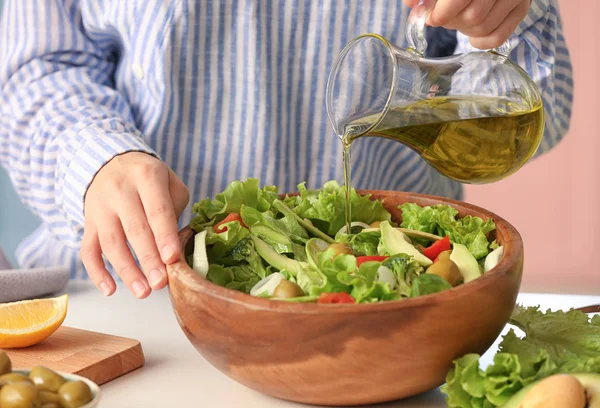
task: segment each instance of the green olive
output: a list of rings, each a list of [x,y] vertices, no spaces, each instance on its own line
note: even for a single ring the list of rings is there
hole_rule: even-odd
[[[78,408],[90,402],[93,398],[91,390],[85,382],[81,381],[71,381],[73,382],[68,382],[61,386],[58,392],[60,398],[60,402],[63,408]]]
[[[273,293],[273,298],[293,298],[297,297],[304,296],[304,292],[298,285],[294,283],[284,279],[279,284],[275,289]]]
[[[348,244],[344,243],[337,243],[337,242],[329,245],[328,250],[333,249],[335,253],[334,257],[339,255],[342,254],[348,254],[352,255],[353,254],[353,250],[352,249]]]
[[[3,375],[11,372],[12,370],[12,366],[11,361],[6,353],[2,350],[0,350],[0,375]]]
[[[59,404],[60,402],[60,397],[57,393],[46,391],[41,390],[39,395],[39,399],[41,403],[55,403]]]
[[[0,383],[4,382],[6,384],[11,384],[19,382],[25,382],[32,383],[32,382],[27,376],[17,373],[10,373],[0,376]]]
[[[462,276],[458,267],[454,262],[448,259],[443,259],[435,262],[427,268],[426,273],[431,274],[437,275],[444,279],[452,286],[457,286],[460,282],[462,280]]]
[[[7,384],[0,389],[0,407],[5,408],[37,408],[41,405],[38,399],[39,391],[32,383],[26,382]]]
[[[436,261],[439,260],[449,260],[452,252],[451,250],[448,250],[441,252],[436,259]]]
[[[56,392],[66,381],[62,376],[51,370],[45,367],[41,366],[34,366],[30,373],[29,377],[34,384],[41,390],[53,392]]]

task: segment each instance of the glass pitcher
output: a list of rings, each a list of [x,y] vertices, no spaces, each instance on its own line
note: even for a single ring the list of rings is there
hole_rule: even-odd
[[[327,84],[326,101],[328,115],[335,132],[348,147],[357,137],[372,136],[389,138],[409,146],[442,174],[460,182],[474,184],[491,183],[505,178],[517,171],[534,155],[542,139],[544,130],[544,113],[541,95],[536,85],[525,71],[509,59],[510,47],[508,42],[499,48],[488,51],[478,51],[442,58],[426,58],[425,22],[435,2],[422,0],[410,13],[407,30],[408,49],[401,49],[377,34],[361,35],[347,44],[335,61]]]

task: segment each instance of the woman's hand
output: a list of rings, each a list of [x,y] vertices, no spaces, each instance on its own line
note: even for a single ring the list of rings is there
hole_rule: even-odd
[[[468,36],[473,47],[481,49],[488,49],[498,47],[507,40],[526,16],[530,8],[531,0],[438,0],[432,12],[427,21],[428,26],[442,26],[448,29],[455,29]],[[404,0],[405,5],[412,8],[418,4],[418,0]]]
[[[150,155],[138,152],[130,152],[114,158],[99,171],[88,189],[85,200],[85,221],[81,257],[90,278],[101,292],[107,296],[113,294],[116,287],[114,281],[106,269],[101,255],[104,254],[117,273],[138,299],[147,297],[152,289],[161,289],[167,285],[166,265],[176,261],[180,255],[180,247],[178,237],[178,220],[189,200],[189,190],[164,163]],[[141,270],[137,265],[126,242],[129,242],[141,265]]]

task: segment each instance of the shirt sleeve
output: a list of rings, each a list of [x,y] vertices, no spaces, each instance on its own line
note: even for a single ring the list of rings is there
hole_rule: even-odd
[[[116,40],[107,33],[101,41],[93,41],[85,31],[79,0],[7,0],[0,21],[0,163],[6,168],[21,200],[48,225],[52,233],[69,247],[78,247],[83,233],[83,204],[86,191],[97,172],[113,157],[129,151],[140,151],[157,156],[144,141],[135,124],[130,107],[124,95],[115,90],[114,75],[118,59]]]
[[[545,129],[544,136],[536,155],[538,156],[548,151],[560,142],[568,130],[570,125],[573,96],[572,66],[568,49],[564,38],[557,0],[533,0],[528,14],[510,39],[511,51],[511,59],[525,70],[532,78],[541,92],[545,111]],[[458,45],[455,53],[465,53],[472,49],[469,42],[469,38],[458,32]]]

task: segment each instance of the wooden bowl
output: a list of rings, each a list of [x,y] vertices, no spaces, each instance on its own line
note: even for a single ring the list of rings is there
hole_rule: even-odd
[[[371,304],[331,305],[289,303],[255,297],[216,285],[202,278],[189,267],[183,257],[168,268],[170,298],[176,317],[185,334],[201,355],[222,372],[241,384],[273,397],[303,403],[325,405],[356,405],[378,403],[405,398],[433,389],[443,384],[453,360],[467,353],[483,353],[491,346],[506,324],[515,305],[523,270],[523,244],[519,233],[507,222],[491,212],[469,204],[442,198],[408,193],[369,190],[358,192],[372,194],[372,199],[381,199],[394,220],[400,221],[401,215],[398,205],[405,202],[414,202],[420,205],[449,204],[457,209],[461,217],[468,214],[494,220],[497,226],[496,237],[505,248],[503,258],[495,268],[474,281],[437,294],[397,301]],[[185,255],[193,250],[193,230],[186,228],[179,233]]]

